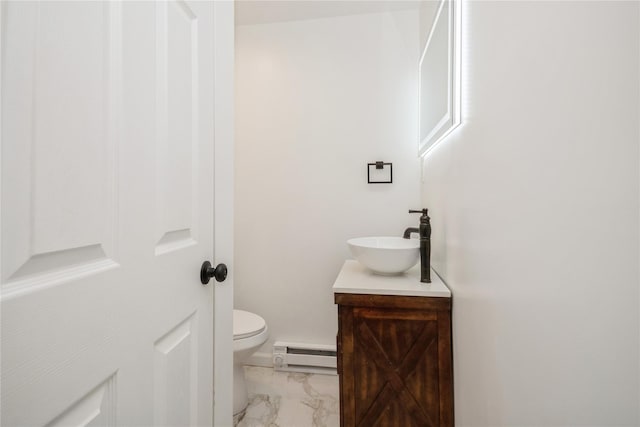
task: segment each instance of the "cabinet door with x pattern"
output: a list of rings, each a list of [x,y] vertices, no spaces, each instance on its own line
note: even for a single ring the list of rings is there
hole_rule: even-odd
[[[445,426],[453,424],[450,311],[450,299],[436,299],[440,310],[410,309],[398,308],[393,299],[399,297],[378,297],[383,306],[339,306],[340,314],[341,382],[342,426],[404,426]]]

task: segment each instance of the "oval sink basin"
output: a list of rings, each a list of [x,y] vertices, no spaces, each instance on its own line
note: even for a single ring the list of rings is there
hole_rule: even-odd
[[[405,239],[401,237],[362,237],[348,240],[347,243],[354,258],[370,270],[377,274],[386,275],[395,275],[400,274],[414,266],[419,260],[419,239]]]

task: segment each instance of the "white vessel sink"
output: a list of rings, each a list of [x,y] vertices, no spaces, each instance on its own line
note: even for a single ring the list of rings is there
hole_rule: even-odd
[[[414,266],[419,260],[419,239],[405,239],[401,237],[362,237],[348,240],[347,243],[354,258],[370,270],[377,274],[386,275],[395,275],[400,274]]]

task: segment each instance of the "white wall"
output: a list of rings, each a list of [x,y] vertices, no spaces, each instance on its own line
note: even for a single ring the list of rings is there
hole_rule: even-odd
[[[419,208],[420,163],[416,156],[418,19],[417,10],[413,10],[256,25],[238,26],[236,30],[236,77],[235,306],[263,315],[270,329],[270,339],[261,351],[270,353],[273,340],[335,344],[337,317],[331,287],[345,259],[349,257],[346,240],[352,237],[372,235],[400,235],[407,226],[417,225],[418,217],[407,214],[408,208]],[[377,160],[393,163],[393,185],[367,185],[366,164]]]
[[[454,359],[456,424],[463,426],[639,425],[639,210],[639,14],[637,2],[465,2],[463,12],[463,125],[424,160],[422,195],[433,221],[433,263],[454,293]]]

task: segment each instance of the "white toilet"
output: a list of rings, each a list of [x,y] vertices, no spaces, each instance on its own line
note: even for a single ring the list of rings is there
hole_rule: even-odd
[[[236,415],[244,410],[248,403],[248,398],[243,367],[248,357],[252,355],[261,345],[265,343],[268,337],[268,329],[265,320],[261,317],[253,313],[241,310],[234,310],[233,323],[233,333],[234,369],[233,375],[234,381],[233,414]]]

